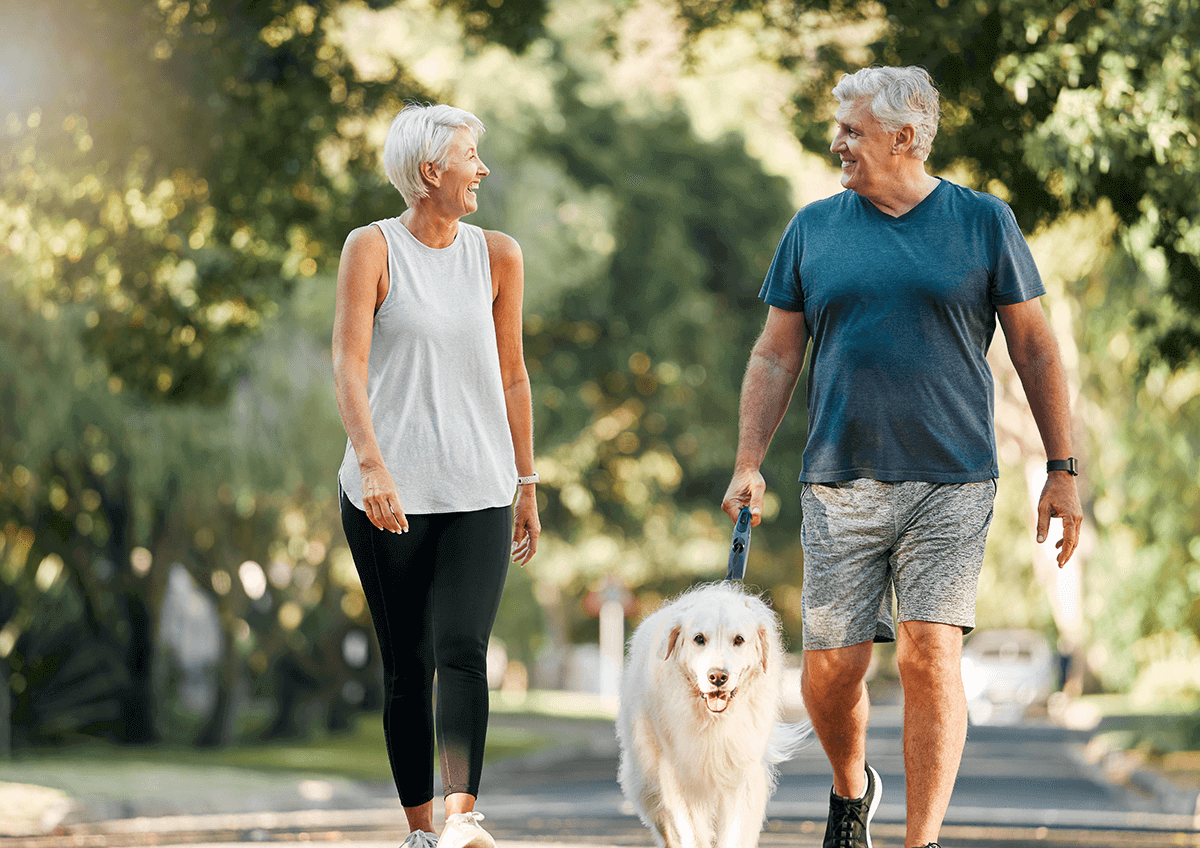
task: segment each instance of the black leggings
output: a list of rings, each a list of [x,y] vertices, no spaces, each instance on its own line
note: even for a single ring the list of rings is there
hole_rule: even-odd
[[[442,514],[408,515],[409,531],[401,535],[379,529],[340,491],[342,523],[373,620],[381,652],[384,674],[384,732],[389,761],[403,807],[417,807],[433,799],[434,713],[432,688],[436,669],[438,689],[436,730],[445,795],[462,791],[477,796],[482,769],[489,707],[486,668],[487,645],[498,608],[508,568],[513,518],[511,507]]]

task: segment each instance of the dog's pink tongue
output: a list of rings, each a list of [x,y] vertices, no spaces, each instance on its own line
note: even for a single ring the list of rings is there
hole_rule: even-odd
[[[729,702],[728,695],[724,693],[712,693],[704,696],[705,703],[709,711],[718,713],[725,710]]]

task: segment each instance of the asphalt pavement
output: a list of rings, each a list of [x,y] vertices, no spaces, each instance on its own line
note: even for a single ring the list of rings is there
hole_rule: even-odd
[[[1200,846],[1194,795],[1149,774],[1114,782],[1101,764],[1086,758],[1087,734],[1073,734],[1046,722],[1016,729],[973,728],[943,838],[947,848],[1005,848],[1052,845],[1124,848],[1158,848],[1170,845]],[[211,773],[204,782],[187,784],[167,774],[148,774],[141,790],[118,797],[81,797],[66,815],[0,839],[5,848],[120,848],[149,845],[256,846],[264,842],[324,842],[342,848],[396,848],[406,832],[392,786],[292,775],[265,780],[231,772]],[[501,848],[610,848],[653,845],[653,839],[625,803],[615,780],[618,753],[611,721],[571,722],[563,727],[564,744],[536,754],[486,765],[479,809]],[[779,789],[771,803],[761,845],[819,846],[827,808],[828,766],[816,745],[783,767]],[[883,776],[886,796],[872,829],[876,848],[903,847],[904,796],[898,707],[883,705],[875,708],[867,755]],[[492,725],[534,721],[553,731],[554,720],[496,714]]]

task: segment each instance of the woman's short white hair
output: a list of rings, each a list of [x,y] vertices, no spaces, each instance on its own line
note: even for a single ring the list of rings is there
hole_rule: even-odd
[[[851,103],[865,97],[870,98],[870,110],[887,133],[895,132],[907,125],[914,126],[915,136],[911,151],[914,156],[922,161],[927,159],[937,132],[940,115],[939,96],[930,74],[919,66],[901,67],[874,67],[862,69],[852,74],[844,74],[831,92],[840,103]]]
[[[446,167],[450,141],[459,128],[467,127],[476,143],[485,129],[483,123],[472,113],[450,105],[409,103],[392,120],[384,145],[383,162],[386,175],[402,196],[406,204],[411,207],[419,200],[428,196],[428,190],[420,170],[422,163],[433,162],[440,167]]]

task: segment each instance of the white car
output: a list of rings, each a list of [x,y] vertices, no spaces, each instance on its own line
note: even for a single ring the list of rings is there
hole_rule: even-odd
[[[1056,656],[1046,638],[1037,631],[1022,629],[977,630],[969,639],[963,649],[962,673],[968,708],[969,721],[976,725],[1015,724],[1021,720],[1031,706],[1044,704],[1056,687],[1058,673]]]

